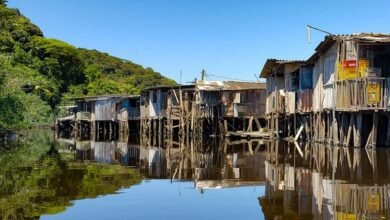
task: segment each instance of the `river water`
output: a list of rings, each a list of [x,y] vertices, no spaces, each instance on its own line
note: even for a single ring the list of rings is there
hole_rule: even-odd
[[[2,146],[0,152],[0,219],[197,219],[390,219],[388,212],[390,195],[390,151],[386,149],[371,150],[333,147],[317,144],[292,144],[280,141],[227,141],[214,138],[161,140],[157,137],[150,138],[120,135],[113,140],[76,140],[57,136],[55,132],[47,130],[36,130],[27,132],[27,136],[11,144]]]

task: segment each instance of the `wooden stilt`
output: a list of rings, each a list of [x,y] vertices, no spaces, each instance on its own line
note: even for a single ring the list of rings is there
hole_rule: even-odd
[[[354,147],[361,147],[361,140],[362,124],[362,113],[360,112],[356,114],[356,120],[354,124]]]
[[[377,136],[378,122],[378,112],[374,112],[373,115],[373,119],[372,136],[372,147],[375,148],[377,144],[377,138],[378,134]]]
[[[387,133],[385,143],[386,146],[389,146],[390,144],[390,115],[387,115]]]
[[[348,129],[346,139],[345,138],[344,146],[348,146],[347,147],[350,145],[350,140],[353,128],[354,121],[355,119],[354,114],[351,114],[350,116]]]
[[[338,134],[339,132],[339,128],[338,124],[337,115],[333,115],[336,117],[334,119],[332,115],[333,125],[333,130],[332,128],[333,134],[332,136],[333,142],[334,145],[338,145],[339,143],[339,138]]]

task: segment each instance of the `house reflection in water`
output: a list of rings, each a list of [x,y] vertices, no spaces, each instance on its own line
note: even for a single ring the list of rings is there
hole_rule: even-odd
[[[184,140],[172,141],[157,141],[141,139],[141,140],[134,137],[121,137],[117,140],[111,141],[97,141],[66,139],[59,139],[74,150],[75,160],[91,161],[101,163],[121,164],[125,166],[134,166],[139,168],[146,178],[158,178],[176,180],[190,180],[194,181],[194,187],[202,192],[207,189],[212,189],[230,187],[264,185],[265,181],[265,173],[264,162],[266,158],[266,145],[261,141],[228,142],[214,138],[203,140],[195,140],[188,137]]]
[[[390,150],[380,149],[373,151],[358,148],[358,149],[331,147],[320,145],[306,145],[303,155],[299,154],[294,145],[276,142],[268,146],[268,153],[265,168],[267,182],[265,195],[258,200],[267,219],[297,219],[384,219],[390,218],[388,213],[390,189],[389,168],[390,164],[388,164]]]
[[[86,140],[66,139],[62,138],[57,140],[65,144],[70,148],[74,150],[75,160],[90,161],[101,163],[120,164],[125,166],[129,166],[138,167],[139,162],[140,146],[136,142],[138,138],[134,138],[133,144],[129,144],[128,140],[129,136],[124,136],[115,141],[96,141]]]
[[[264,162],[266,157],[265,144],[258,141],[253,142],[231,143],[216,139],[200,140],[188,139],[180,141],[171,141],[159,146],[142,145],[140,156],[140,163],[145,165],[140,167],[150,178],[168,178],[174,180],[193,180],[195,188],[202,192],[207,189],[215,189],[228,187],[251,186],[263,185],[265,183]]]
[[[214,189],[235,187],[264,185],[265,181],[264,163],[266,158],[265,146],[262,141],[247,141],[243,142],[235,143],[222,142],[226,151],[219,151],[220,154],[213,163],[208,164],[204,162],[202,166],[195,167],[195,187],[202,192],[207,189]],[[206,157],[209,155],[203,155],[203,161],[209,161],[211,160]],[[198,161],[202,162],[201,157]]]

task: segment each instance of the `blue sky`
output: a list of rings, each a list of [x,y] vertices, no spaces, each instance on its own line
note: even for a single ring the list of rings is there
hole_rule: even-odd
[[[335,34],[365,32],[390,32],[390,12],[389,14],[390,2],[384,0],[374,1],[345,0],[333,1],[309,1],[297,0],[293,1],[227,0],[114,0],[108,1],[86,0],[9,0],[9,6],[17,8],[42,29],[46,37],[56,38],[82,48],[97,49],[153,69],[179,82],[182,70],[181,82],[184,83],[200,77],[200,73],[203,68],[211,75],[216,75],[228,78],[247,80],[256,80],[254,74],[258,75],[267,58],[294,59],[307,59],[313,52],[315,47],[324,37],[323,33],[312,32],[312,44],[308,45],[306,29],[307,24],[321,28]],[[207,79],[224,79],[211,76]]]

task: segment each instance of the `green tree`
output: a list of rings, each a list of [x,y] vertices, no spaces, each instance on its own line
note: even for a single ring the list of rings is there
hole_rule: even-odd
[[[139,94],[141,90],[147,87],[159,85],[171,85],[176,83],[150,68],[146,68],[128,60],[121,59],[99,51],[77,48],[63,41],[45,38],[41,30],[26,17],[22,15],[18,9],[11,9],[6,6],[7,0],[0,0],[0,87],[1,111],[0,123],[3,129],[18,129],[52,121],[53,115],[59,103],[66,103],[68,98],[74,96],[107,94],[111,93],[130,94]],[[31,91],[24,91],[26,84]],[[18,108],[11,111],[13,107]]]
[[[61,91],[65,92],[68,86],[72,84],[80,84],[84,82],[85,78],[83,71],[83,62],[76,48],[64,42],[54,39],[47,39],[42,37],[34,36],[30,43],[31,51],[33,55],[39,57],[42,61],[40,69],[42,73],[50,77],[52,77],[61,82]]]

